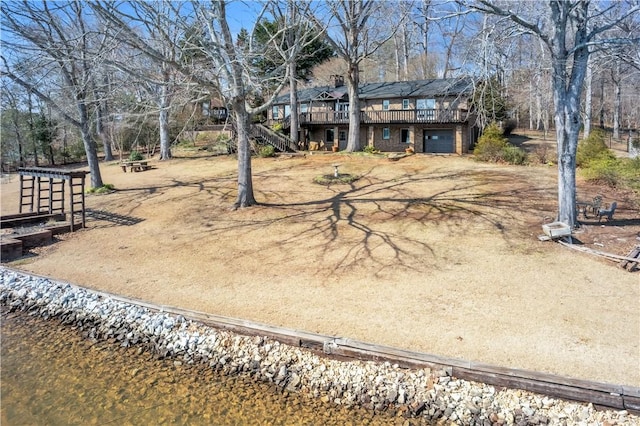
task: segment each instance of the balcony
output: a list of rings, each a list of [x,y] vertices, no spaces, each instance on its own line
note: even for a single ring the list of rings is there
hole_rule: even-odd
[[[360,111],[360,122],[363,124],[408,124],[431,123],[460,123],[468,121],[468,112],[464,110],[430,109],[424,109],[420,110],[400,110],[378,111]],[[345,111],[324,111],[320,112],[301,113],[299,121],[301,125],[344,124],[348,124],[349,118],[349,113]]]

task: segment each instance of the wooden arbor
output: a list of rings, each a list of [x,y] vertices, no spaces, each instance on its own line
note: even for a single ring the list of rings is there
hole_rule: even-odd
[[[81,218],[81,227],[85,227],[85,176],[90,172],[82,171],[72,171],[57,169],[35,168],[21,168],[17,170],[20,177],[20,200],[19,213],[53,214],[57,213],[65,214],[65,181],[69,184],[70,231],[74,231],[76,215]]]

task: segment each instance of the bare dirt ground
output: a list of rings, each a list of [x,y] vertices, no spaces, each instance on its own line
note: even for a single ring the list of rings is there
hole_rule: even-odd
[[[232,157],[215,157],[184,151],[168,162],[152,162],[154,169],[138,173],[125,173],[115,164],[102,164],[103,180],[116,186],[117,192],[86,197],[90,212],[87,229],[61,236],[55,244],[35,250],[33,255],[8,265],[88,287],[158,303],[450,357],[612,383],[640,386],[640,275],[620,269],[616,263],[537,239],[543,224],[554,220],[556,205],[556,168],[552,166],[521,167],[478,163],[469,157],[415,155],[395,161],[359,155],[325,154],[253,160],[254,187],[259,206],[231,212],[236,192],[236,160]],[[584,246],[624,256],[638,241],[640,222],[637,200],[630,194],[579,182],[578,196],[585,199],[601,193],[606,202],[619,202],[613,223],[597,224],[597,220],[587,219],[576,235]],[[333,163],[340,163],[340,172],[362,176],[351,185],[319,186],[312,178],[333,172]],[[18,204],[18,181],[15,177],[2,182],[2,213],[16,213]]]

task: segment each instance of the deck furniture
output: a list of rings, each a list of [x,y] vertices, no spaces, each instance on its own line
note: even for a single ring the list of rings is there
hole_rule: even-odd
[[[139,172],[147,170],[151,168],[151,167],[146,160],[141,160],[143,161],[125,161],[121,163],[120,164],[120,165],[122,169],[126,174],[128,167],[130,172]]]
[[[588,218],[587,213],[589,211],[596,216],[602,204],[602,199],[604,198],[600,195],[596,195],[592,201],[577,201],[576,204],[578,215],[579,216],[581,212],[586,220]]]
[[[607,221],[611,221],[613,217],[615,211],[617,207],[617,202],[613,202],[609,208],[605,209],[599,209],[597,213],[599,223],[601,221],[603,217],[607,217]]]

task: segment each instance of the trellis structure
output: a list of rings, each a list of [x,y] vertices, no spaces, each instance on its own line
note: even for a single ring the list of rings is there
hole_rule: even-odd
[[[84,171],[74,171],[33,167],[17,169],[20,176],[20,200],[19,213],[51,214],[58,213],[65,214],[66,199],[65,194],[65,182],[68,182],[69,189],[70,225],[70,231],[74,231],[76,216],[80,217],[81,228],[85,226],[86,217],[85,210],[85,176],[90,172]]]

